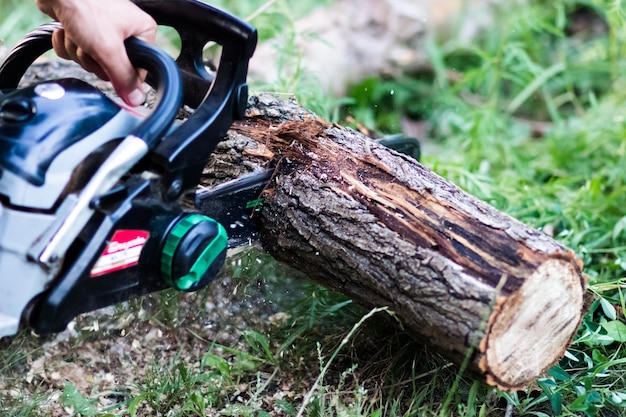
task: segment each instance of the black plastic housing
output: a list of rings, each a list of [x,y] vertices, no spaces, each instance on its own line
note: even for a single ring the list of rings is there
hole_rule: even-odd
[[[53,287],[41,296],[27,319],[29,325],[41,334],[45,334],[62,331],[72,319],[79,314],[128,300],[134,297],[169,288],[161,278],[159,267],[162,241],[171,224],[175,222],[181,212],[178,207],[168,205],[152,197],[154,193],[150,181],[133,179],[126,185],[124,193],[115,192],[124,198],[112,204],[99,207],[94,217],[67,252],[63,269]],[[143,230],[149,233],[149,237],[144,246],[137,265],[103,275],[92,277],[90,272],[116,230]]]

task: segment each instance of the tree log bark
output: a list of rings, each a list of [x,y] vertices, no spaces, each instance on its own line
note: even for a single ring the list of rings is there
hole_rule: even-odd
[[[573,252],[546,235],[525,225],[468,194],[412,159],[380,145],[356,131],[328,123],[291,102],[264,95],[251,99],[247,118],[235,124],[207,167],[206,184],[214,183],[219,176],[237,176],[269,165],[276,168],[272,183],[264,192],[264,204],[261,213],[263,246],[275,257],[307,273],[314,281],[343,293],[365,306],[386,306],[393,310],[409,334],[438,347],[459,364],[464,360],[489,383],[506,390],[524,388],[559,359],[571,342],[582,318],[586,280],[582,272],[582,263]]]

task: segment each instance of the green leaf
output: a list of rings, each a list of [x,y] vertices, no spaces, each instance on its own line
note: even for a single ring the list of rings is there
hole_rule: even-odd
[[[553,412],[555,416],[560,416],[562,413],[562,398],[560,392],[556,392],[551,396],[550,401],[551,407]]]
[[[287,401],[287,400],[283,399],[279,399],[274,402],[274,405],[284,412],[286,414],[289,416],[294,416],[296,415],[296,411],[292,404]]]
[[[605,315],[605,316],[611,320],[616,320],[617,316],[616,310],[614,306],[607,300],[604,298],[600,298],[600,304]]]
[[[556,382],[550,379],[546,378],[541,378],[537,380],[537,382],[540,386],[547,394],[551,392],[551,388],[556,388],[557,386]]]
[[[328,313],[334,313],[351,304],[352,302],[352,300],[345,300],[345,301],[337,303],[328,308]]]
[[[616,393],[612,393],[610,397],[611,402],[616,405],[621,405],[623,402],[623,398],[622,400],[621,396]]]
[[[179,362],[181,363],[178,363],[177,368],[182,380],[185,381],[186,381],[189,379],[189,375],[188,371],[183,362]]]
[[[613,226],[612,236],[613,240],[616,240],[623,232],[626,227],[626,217],[622,217],[619,221],[616,222],[614,228]]]
[[[566,381],[570,381],[571,379],[570,375],[565,371],[558,365],[555,365],[548,370],[548,374],[552,376],[556,381],[562,382]]]
[[[67,381],[64,387],[63,393],[61,397],[61,402],[64,406],[73,408],[75,412],[84,416],[94,416],[98,414],[98,412],[94,406],[92,400],[84,397],[76,388],[72,382]]]
[[[564,353],[564,357],[565,357],[570,360],[575,362],[579,362],[579,360],[573,353],[568,350],[567,349]]]
[[[612,320],[601,325],[607,333],[607,336],[611,338],[615,341],[621,343],[626,342],[626,324],[618,320]]]
[[[609,359],[598,349],[593,349],[592,352],[592,357],[594,362],[597,363],[604,363],[609,361]]]
[[[594,390],[588,393],[588,395],[587,399],[588,403],[599,403],[602,401],[602,397],[600,393],[598,391]]]
[[[204,396],[201,392],[195,391],[190,394],[189,400],[193,406],[193,411],[197,410],[201,416],[205,414],[206,406],[206,400]]]
[[[246,341],[254,351],[260,354],[263,354],[268,362],[272,364],[276,363],[276,360],[270,348],[270,343],[267,337],[255,331],[249,331],[244,333],[244,337]]]
[[[541,74],[540,74],[519,93],[510,103],[507,109],[508,113],[514,113],[525,101],[529,99],[532,94],[548,81],[548,80],[566,69],[565,64],[559,62],[544,70]]]
[[[573,411],[584,411],[588,410],[589,407],[587,403],[587,395],[582,395],[577,398],[571,403],[569,404],[569,408]]]
[[[131,417],[136,417],[138,407],[141,402],[146,398],[146,394],[140,394],[132,399],[132,400],[129,404],[127,410]]]
[[[221,375],[230,378],[231,374],[231,367],[229,363],[223,358],[217,355],[209,353],[207,353],[203,356],[202,363],[202,367],[207,367],[213,369],[218,370]]]

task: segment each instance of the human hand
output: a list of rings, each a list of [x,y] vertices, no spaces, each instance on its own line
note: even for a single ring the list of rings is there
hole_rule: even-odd
[[[141,85],[146,71],[139,71],[133,67],[126,53],[124,40],[133,36],[150,43],[154,42],[156,35],[156,23],[152,18],[129,0],[36,0],[40,10],[61,23],[63,28],[53,32],[52,41],[54,50],[59,57],[76,61],[86,70],[92,72],[102,79],[111,82],[117,94],[129,105],[137,106],[143,103],[145,96]]]

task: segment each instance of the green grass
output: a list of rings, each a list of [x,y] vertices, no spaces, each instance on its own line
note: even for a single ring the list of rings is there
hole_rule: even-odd
[[[594,300],[567,355],[528,393],[504,393],[471,379],[428,348],[415,343],[393,327],[393,318],[383,311],[364,312],[342,296],[308,283],[296,287],[302,301],[291,304],[281,285],[291,285],[291,271],[278,270],[272,260],[251,256],[228,271],[252,294],[259,282],[270,285],[288,316],[284,322],[267,330],[247,329],[237,347],[210,344],[202,356],[185,360],[177,357],[148,371],[140,384],[112,409],[97,408],[96,393],[78,392],[72,384],[66,385],[59,401],[83,415],[141,415],[147,408],[168,415],[193,416],[212,412],[221,415],[265,416],[275,412],[288,416],[407,416],[598,415],[626,415],[626,360],[623,351],[626,335],[624,291],[626,280],[626,4],[618,0],[535,0],[498,18],[498,25],[477,39],[430,40],[427,47],[432,69],[394,79],[374,78],[353,86],[349,98],[324,97],[302,70],[271,87],[274,91],[296,94],[308,107],[342,124],[347,115],[384,134],[399,132],[403,116],[428,124],[423,163],[476,196],[528,224],[546,231],[577,252],[584,262]],[[283,66],[299,66],[298,53],[289,48],[295,32],[292,19],[310,10],[315,3],[278,1],[251,21],[261,29],[261,39],[281,38]],[[0,38],[12,43],[37,21],[24,2],[2,0],[0,11],[15,10],[0,23]],[[31,415],[48,398],[34,390],[34,394],[0,397],[0,405],[12,415]],[[0,373],[15,378],[26,361],[20,338],[0,353]],[[160,316],[147,319],[173,326],[179,323],[177,295],[162,295]],[[227,0],[211,2],[245,17],[269,2],[249,0],[235,3]],[[270,409],[266,394],[274,384],[287,384],[297,395],[272,398]],[[249,389],[241,400],[236,399],[242,385]],[[38,348],[29,340],[27,353]]]
[[[2,18],[0,22],[0,47],[4,47],[9,48],[17,42],[23,36],[29,31],[33,29],[38,25],[51,20],[36,8],[34,1],[25,2],[18,0],[0,0],[0,12],[2,12]]]

